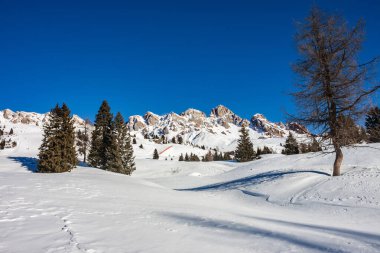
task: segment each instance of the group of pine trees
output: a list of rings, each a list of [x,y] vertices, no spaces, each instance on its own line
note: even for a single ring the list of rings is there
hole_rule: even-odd
[[[6,138],[11,136],[15,133],[14,132],[12,127],[8,133],[5,130],[5,126],[1,127],[0,127],[0,150],[3,150],[8,147],[9,148],[13,147],[12,148],[17,146],[17,142],[12,140],[11,138]]]
[[[307,143],[303,143],[299,144],[295,137],[294,137],[292,133],[289,133],[285,143],[284,148],[282,151],[282,154],[289,155],[304,153],[315,152],[321,151],[322,149],[320,143],[314,138],[313,138],[311,143],[305,144]]]
[[[115,118],[113,116],[107,101],[103,101],[97,114],[95,119],[94,126],[95,127],[92,133],[91,140],[91,148],[88,156],[89,164],[94,167],[109,171],[130,175],[135,170],[135,166],[131,138],[128,132],[127,127],[121,114],[118,112]]]
[[[44,126],[44,134],[42,143],[40,147],[38,166],[38,171],[46,173],[55,173],[71,171],[78,164],[76,149],[77,145],[79,153],[83,155],[85,163],[87,156],[87,152],[90,147],[88,159],[91,166],[110,171],[130,175],[135,169],[133,150],[131,140],[127,127],[121,114],[117,113],[116,118],[111,114],[108,102],[104,100],[95,118],[94,129],[91,135],[91,141],[90,143],[89,130],[90,121],[85,121],[84,131],[79,131],[75,134],[74,123],[69,109],[65,103],[61,107],[57,105],[53,108],[49,114],[49,119]]]

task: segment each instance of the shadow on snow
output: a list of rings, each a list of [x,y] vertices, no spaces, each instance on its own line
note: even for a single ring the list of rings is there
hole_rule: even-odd
[[[37,158],[29,157],[7,157],[11,160],[20,163],[22,167],[24,167],[28,170],[32,172],[37,172],[38,170],[37,168],[38,160]]]
[[[320,171],[312,170],[293,170],[289,171],[281,171],[283,172],[275,171],[267,172],[259,174],[252,176],[241,178],[225,182],[217,183],[193,188],[183,189],[175,189],[181,191],[194,191],[215,190],[226,190],[235,189],[241,187],[250,186],[261,183],[266,182],[272,181],[282,177],[286,175],[300,173],[311,173],[323,175],[330,176],[330,174]]]
[[[339,228],[324,226],[305,224],[293,222],[255,217],[251,216],[250,218],[261,222],[270,223],[277,225],[284,226],[288,229],[298,229],[301,231],[295,235],[294,232],[280,232],[279,229],[272,230],[264,228],[265,224],[261,226],[256,226],[224,220],[210,218],[206,218],[192,215],[165,212],[160,214],[183,223],[193,226],[210,229],[223,230],[227,232],[237,233],[241,235],[262,237],[279,241],[282,241],[288,244],[315,251],[340,253],[349,252],[340,248],[339,241],[334,245],[324,243],[319,240],[313,242],[313,238],[319,238],[323,241],[321,237],[321,231],[326,238],[336,237],[351,241],[360,241],[371,247],[375,250],[380,247],[380,235],[367,233],[348,229]],[[302,238],[305,233],[315,233],[315,235],[310,234],[309,238]]]

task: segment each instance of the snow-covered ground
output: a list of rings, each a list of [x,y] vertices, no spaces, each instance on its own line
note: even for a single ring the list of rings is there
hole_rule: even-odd
[[[202,154],[204,150],[182,145],[174,145],[163,153],[159,161],[150,159],[153,149],[163,150],[169,146],[145,142],[143,151],[135,145],[137,169],[131,177],[87,167],[77,167],[71,173],[55,174],[45,174],[33,173],[36,167],[36,156],[41,136],[40,127],[31,125],[14,125],[18,144],[16,148],[0,151],[0,252],[208,252],[380,252],[380,144],[375,144],[365,147],[344,150],[345,158],[341,177],[330,177],[333,155],[310,154],[287,156],[277,154],[264,156],[260,160],[241,164],[230,162],[179,162],[172,158],[183,152]]]

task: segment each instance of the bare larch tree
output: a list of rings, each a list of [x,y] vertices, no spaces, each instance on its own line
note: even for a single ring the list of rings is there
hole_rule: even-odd
[[[333,151],[336,155],[333,167],[333,176],[339,176],[343,158],[342,147],[353,144],[347,136],[344,121],[339,119],[350,117],[356,120],[365,110],[366,98],[380,87],[375,85],[366,89],[371,75],[369,70],[374,66],[375,59],[363,64],[358,64],[357,59],[364,37],[364,25],[361,20],[351,29],[341,16],[329,15],[314,7],[304,23],[299,24],[296,40],[300,58],[293,67],[299,78],[295,84],[296,90],[292,95],[295,100],[298,112],[294,119],[304,124],[314,127],[325,144],[333,147]]]

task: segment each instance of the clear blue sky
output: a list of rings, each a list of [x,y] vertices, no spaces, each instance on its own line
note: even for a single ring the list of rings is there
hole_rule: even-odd
[[[93,118],[102,100],[108,99],[113,112],[121,111],[126,118],[132,114],[142,114],[149,110],[159,114],[175,111],[180,112],[190,107],[197,108],[208,113],[211,108],[222,103],[241,116],[249,118],[256,112],[264,113],[270,120],[278,121],[284,120],[284,110],[292,111],[295,107],[287,93],[291,91],[295,77],[290,66],[297,58],[293,37],[295,32],[295,21],[301,20],[308,14],[310,7],[316,4],[326,10],[336,12],[345,16],[351,24],[363,17],[366,21],[367,38],[361,56],[364,60],[380,54],[380,1],[351,0],[343,1],[271,1],[196,1],[36,1],[0,0],[0,109],[8,108],[27,111],[46,112],[58,102],[66,102],[73,112],[83,117]]]

